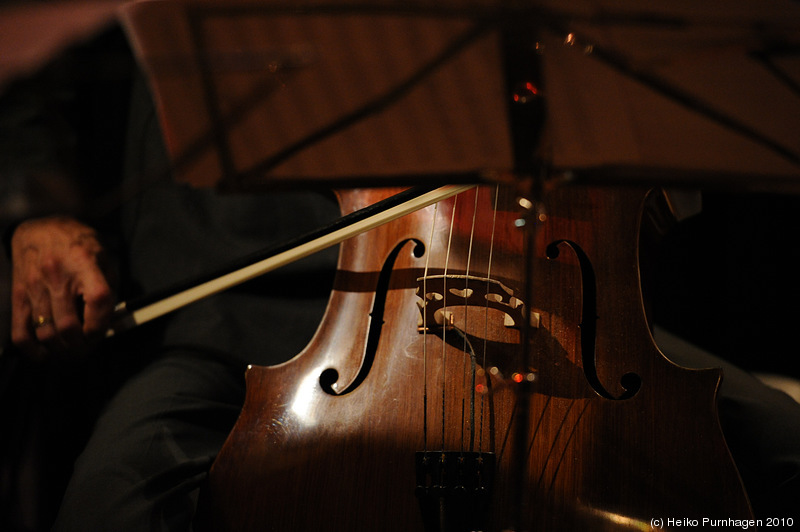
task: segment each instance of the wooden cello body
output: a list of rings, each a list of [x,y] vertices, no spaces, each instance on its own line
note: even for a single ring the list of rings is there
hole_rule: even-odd
[[[546,194],[544,215],[529,217],[521,229],[521,209],[513,191],[482,187],[354,238],[342,245],[338,272],[327,313],[310,345],[293,360],[277,367],[251,367],[247,374],[247,398],[242,414],[213,466],[196,523],[199,528],[218,531],[273,530],[451,530],[631,530],[670,529],[675,520],[744,519],[751,517],[748,501],[722,435],[716,415],[717,370],[689,370],[675,366],[660,353],[650,335],[641,294],[638,249],[640,218],[647,191],[565,187]],[[381,199],[388,191],[368,190],[340,195],[344,213]]]

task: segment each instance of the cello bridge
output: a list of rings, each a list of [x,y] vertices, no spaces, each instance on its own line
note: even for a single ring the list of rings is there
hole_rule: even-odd
[[[417,303],[420,311],[417,329],[421,332],[427,332],[434,328],[454,328],[454,316],[452,308],[469,306],[500,311],[503,315],[503,322],[506,327],[519,329],[524,320],[525,305],[522,300],[515,295],[514,290],[499,281],[490,278],[467,275],[436,275],[417,278],[417,293],[420,299]],[[530,324],[534,327],[539,327],[539,313],[532,312],[530,318]]]

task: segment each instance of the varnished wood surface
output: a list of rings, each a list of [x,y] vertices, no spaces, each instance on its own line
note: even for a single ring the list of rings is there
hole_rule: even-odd
[[[276,368],[251,367],[247,375],[248,395],[243,413],[214,465],[196,523],[206,530],[424,530],[417,497],[414,457],[417,450],[495,452],[497,461],[486,530],[650,530],[652,518],[744,518],[750,516],[749,504],[719,428],[714,402],[720,371],[681,369],[665,359],[651,340],[639,287],[638,230],[645,191],[568,187],[546,197],[546,220],[538,224],[533,265],[532,302],[525,290],[524,233],[514,225],[520,214],[513,193],[501,190],[500,210],[493,216],[494,189],[467,193],[350,240],[341,247],[340,267],[328,310],[312,343],[294,359]],[[518,314],[458,302],[468,288],[482,293],[472,278],[496,279],[539,318],[531,330],[528,368],[520,368],[521,330],[507,323]],[[455,328],[440,329],[428,323],[428,335],[419,331],[418,280],[445,274],[446,304]],[[363,366],[376,287],[394,250],[374,359]],[[515,441],[520,403],[515,373],[533,376],[523,457]],[[344,213],[375,200],[386,191],[371,190],[342,195]],[[339,373],[333,393],[324,391],[320,376],[333,367]],[[477,375],[472,379],[465,337],[475,354]],[[522,506],[518,504],[518,471],[523,471]],[[469,389],[479,387],[471,417]],[[479,214],[473,227],[474,206]]]

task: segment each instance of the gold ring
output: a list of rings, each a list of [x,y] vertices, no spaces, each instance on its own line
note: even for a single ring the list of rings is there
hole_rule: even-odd
[[[39,328],[47,325],[52,323],[53,320],[42,315],[39,315],[36,319],[34,325],[35,328]]]

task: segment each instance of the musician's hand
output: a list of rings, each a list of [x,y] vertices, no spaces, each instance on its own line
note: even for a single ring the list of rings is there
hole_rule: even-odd
[[[104,251],[93,229],[72,219],[63,217],[50,217],[23,222],[15,231],[11,241],[12,263],[12,318],[11,331],[12,341],[23,350],[33,355],[84,351],[90,340],[103,335],[108,326],[113,308],[114,298],[103,264]]]

